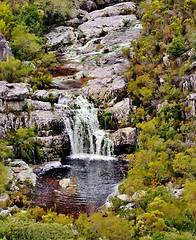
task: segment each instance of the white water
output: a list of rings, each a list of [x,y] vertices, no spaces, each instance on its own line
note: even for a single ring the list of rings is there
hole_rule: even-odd
[[[85,157],[87,153],[91,159],[93,155],[100,156],[106,156],[111,157],[113,153],[113,144],[107,133],[103,130],[101,130],[99,124],[97,116],[97,109],[91,104],[82,96],[78,96],[75,101],[76,109],[74,109],[72,118],[71,116],[65,117],[66,131],[69,137],[71,146],[71,151],[72,157],[76,158],[80,155]]]

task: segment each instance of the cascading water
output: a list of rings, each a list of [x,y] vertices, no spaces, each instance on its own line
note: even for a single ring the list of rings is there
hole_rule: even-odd
[[[103,130],[101,130],[99,124],[97,116],[98,109],[94,108],[93,104],[89,103],[83,96],[78,96],[75,101],[76,109],[69,111],[69,116],[66,116],[65,119],[66,131],[69,137],[71,146],[72,157],[77,157],[78,155],[87,154],[99,156],[107,156],[111,157],[113,153],[113,144],[107,133]]]

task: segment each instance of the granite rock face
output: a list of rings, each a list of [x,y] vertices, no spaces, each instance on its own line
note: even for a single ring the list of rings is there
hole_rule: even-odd
[[[2,81],[0,85],[0,134],[2,137],[6,137],[7,133],[11,131],[14,131],[20,128],[30,128],[36,125],[38,131],[35,141],[39,141],[39,143],[43,146],[42,148],[44,155],[43,161],[58,160],[64,156],[69,153],[69,141],[68,137],[64,133],[65,126],[63,116],[64,108],[63,110],[64,104],[56,104],[56,105],[52,102],[50,102],[50,98],[58,103],[58,99],[61,99],[65,92],[56,90],[47,92],[46,90],[40,91],[32,92],[28,84],[22,83],[12,83],[12,84]]]

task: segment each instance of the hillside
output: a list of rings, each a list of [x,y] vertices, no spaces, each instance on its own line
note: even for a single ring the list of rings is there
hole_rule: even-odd
[[[162,0],[142,1],[64,1],[51,0],[31,1],[14,1],[8,0],[0,2],[0,162],[0,239],[112,239],[187,240],[196,239],[196,126],[195,122],[196,112],[196,30],[195,26],[196,14],[196,2],[191,0],[179,1]],[[76,218],[55,211],[55,206],[49,210],[39,206],[33,207],[29,195],[35,183],[35,177],[30,166],[51,161],[60,161],[71,153],[71,144],[65,120],[65,107],[69,118],[78,109],[77,98],[80,94],[85,97],[98,109],[99,126],[107,131],[114,144],[114,153],[118,159],[128,159],[128,172],[118,189],[118,193],[109,199],[99,211],[89,215],[81,214]],[[28,177],[16,178],[19,165]]]

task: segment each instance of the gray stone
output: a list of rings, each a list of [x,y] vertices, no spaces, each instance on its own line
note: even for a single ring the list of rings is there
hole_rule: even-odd
[[[118,198],[123,201],[130,201],[130,196],[126,194],[119,194],[121,195],[117,195],[117,199]]]
[[[185,111],[187,112],[185,112],[186,116],[187,119],[194,118],[196,115],[196,93],[193,93],[187,96],[188,101],[187,99],[187,105],[191,108],[190,111],[190,112]]]
[[[3,60],[8,60],[9,55],[12,55],[12,53],[9,42],[8,41],[7,42],[5,38],[1,33],[0,35],[0,62]]]
[[[27,99],[26,98],[25,103],[30,110],[32,109],[35,110],[41,110],[48,111],[52,111],[52,106],[50,102],[45,102],[29,99]]]
[[[85,37],[86,41],[91,40],[89,39],[99,37],[105,35],[110,32],[120,28],[122,28],[128,25],[130,26],[134,26],[137,20],[135,15],[118,15],[120,16],[102,17],[96,18],[96,19],[92,21],[88,21],[79,26],[78,29],[80,33],[80,37],[81,36]]]
[[[134,146],[134,148],[137,144],[137,135],[136,128],[127,127],[127,128],[118,129],[118,130],[111,134],[111,137],[113,141],[115,147],[132,146]]]
[[[11,161],[10,166],[11,170],[14,172],[14,176],[19,183],[25,185],[33,184],[31,185],[35,186],[36,182],[36,176],[33,172],[32,168],[29,167],[24,161],[20,160],[16,160],[12,162]]]
[[[123,2],[125,3],[114,4],[116,5],[106,7],[103,9],[94,11],[89,13],[89,17],[88,15],[89,20],[95,20],[96,18],[103,17],[107,17],[121,15],[125,15],[132,14],[136,12],[136,5],[132,2]]]
[[[44,174],[46,172],[52,169],[61,167],[62,165],[60,161],[50,161],[52,162],[45,163],[34,168],[33,172],[34,170],[34,174],[35,173],[40,176]]]
[[[0,212],[0,216],[3,217],[11,216],[10,211],[8,210],[3,210],[1,211]]]
[[[75,30],[71,27],[59,26],[54,29],[49,33],[46,35],[47,41],[46,45],[48,46],[46,47],[53,48],[59,46],[63,46],[67,45],[72,44],[76,41],[76,36],[73,30]]]
[[[0,205],[5,204],[9,199],[9,195],[5,193],[4,193],[0,195]]]
[[[111,112],[112,114],[112,118],[118,125],[123,124],[125,125],[128,124],[129,120],[130,108],[131,107],[130,100],[131,99],[127,98],[117,103],[112,107],[107,109],[107,111]]]
[[[97,102],[102,106],[110,106],[112,101],[112,104],[114,104],[120,100],[124,96],[126,96],[126,88],[127,84],[124,78],[115,74],[116,72],[115,73],[116,69],[118,72],[118,67],[121,67],[117,64],[112,66],[107,66],[100,68],[96,68],[92,71],[90,75],[93,79],[93,80],[88,81],[88,85],[82,88],[83,92],[92,99],[96,102]]]
[[[16,100],[20,101],[25,99],[25,98],[29,97],[30,94],[29,87],[27,84],[23,83],[8,83],[4,81],[1,81],[0,88],[0,99],[7,100]]]
[[[89,12],[94,10],[97,9],[97,5],[96,5],[95,1],[91,0],[86,0],[82,1],[82,3],[80,4],[80,8]]]

